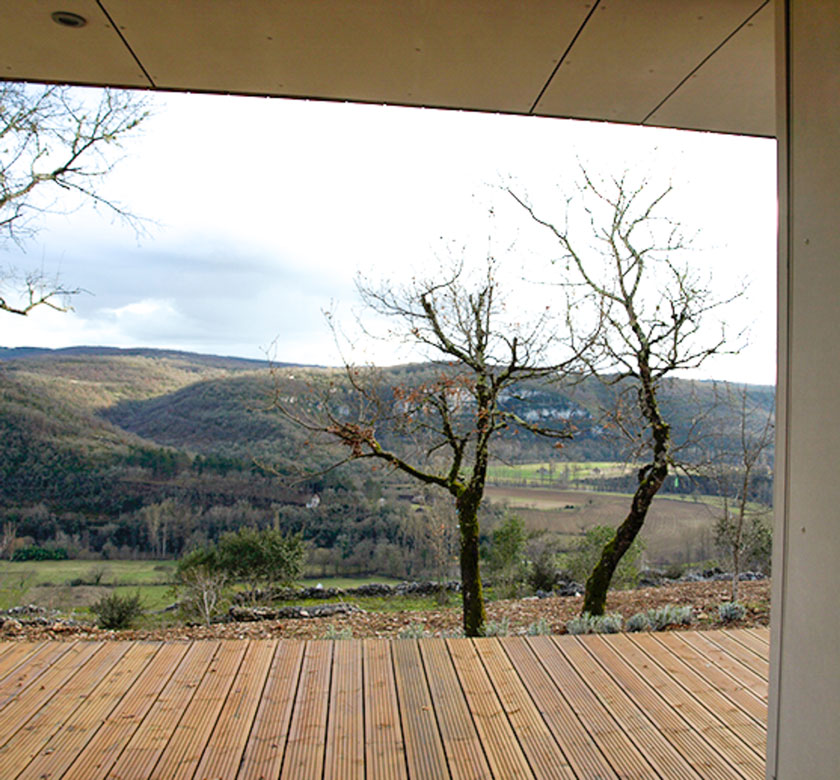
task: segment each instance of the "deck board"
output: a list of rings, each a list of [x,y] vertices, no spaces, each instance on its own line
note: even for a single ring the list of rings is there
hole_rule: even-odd
[[[285,641],[277,645],[261,696],[259,706],[237,776],[238,780],[258,780],[262,778],[275,778],[279,776],[284,756],[287,737],[299,681],[305,646],[303,641]]]
[[[22,642],[18,643],[4,643],[3,653],[0,659],[0,681],[4,680],[13,673],[16,668],[28,658],[47,647],[49,643],[43,642],[39,643],[33,642]]]
[[[159,777],[197,780],[319,777],[340,780],[430,778],[661,778],[665,780],[758,780],[763,777],[766,724],[766,680],[762,675],[770,651],[767,629],[736,629],[728,631],[655,633],[634,635],[342,641],[246,640],[178,642],[88,642],[0,643],[0,777],[5,779],[136,780]]]
[[[657,665],[652,661],[625,635],[615,635],[608,644],[599,635],[590,639],[599,649],[608,647],[613,663],[611,669],[633,695],[646,702],[647,712],[658,720],[664,733],[674,738],[675,744],[681,745],[685,756],[696,756],[700,763],[696,768],[722,780],[739,777],[757,780],[763,776],[763,767],[753,754],[724,727],[716,717],[685,692]]]
[[[248,641],[225,640],[221,645],[168,741],[151,775],[154,780],[189,780],[193,776],[225,702],[248,646]]]
[[[141,642],[131,645],[108,674],[103,677],[100,683],[29,764],[19,776],[18,780],[38,780],[42,778],[59,777],[66,771],[73,760],[84,748],[97,730],[161,647],[159,642]]]
[[[364,643],[365,756],[366,771],[368,776],[388,780],[405,780],[407,776],[405,749],[402,733],[390,641],[367,639]]]
[[[70,650],[73,645],[60,643],[43,643],[31,652],[21,652],[16,659],[17,663],[0,681],[0,712],[12,701],[43,673],[50,669],[57,659]]]
[[[236,776],[247,743],[268,672],[276,647],[276,641],[263,642],[250,642],[230,691],[211,737],[206,746],[195,774],[199,778],[232,778]]]
[[[107,776],[117,778],[147,778],[151,776],[158,761],[211,664],[220,646],[219,642],[195,643],[185,655],[162,691],[121,753]]]
[[[624,730],[619,725],[612,713],[603,705],[596,694],[570,663],[550,637],[535,637],[529,641],[537,656],[564,695],[607,759],[619,775],[628,778],[649,778],[658,776],[656,772]]]
[[[481,662],[473,642],[449,640],[449,650],[477,730],[491,769],[492,776],[514,778],[534,778],[533,774],[505,711]]]
[[[597,655],[591,652],[591,643],[582,640],[577,642],[561,642],[556,645],[587,682],[593,683],[602,702],[643,754],[648,757],[661,776],[676,780],[682,778],[696,780],[699,775],[671,742],[661,733],[638,705],[609,674],[599,663]]]
[[[632,637],[632,641],[639,647],[653,660],[692,697],[712,713],[755,752],[759,760],[763,759],[766,749],[766,737],[764,729],[721,693],[709,687],[706,682],[681,660],[671,654],[649,634]]]
[[[189,649],[186,643],[163,645],[149,664],[136,679],[90,740],[73,760],[63,777],[69,780],[96,780],[106,776],[116,760],[154,703]]]
[[[333,653],[334,642],[314,640],[306,643],[300,677],[300,682],[287,740],[287,745],[280,778],[320,778],[323,770]]]
[[[11,735],[5,731],[0,754],[0,777],[7,778],[16,777],[61,728],[112,669],[129,648],[126,644],[108,643],[95,653],[67,679],[58,687],[48,703],[41,707],[25,721],[21,718],[18,729]]]
[[[364,742],[364,718],[360,717],[364,711],[363,688],[363,664],[362,641],[341,641],[334,646],[333,679],[330,695],[330,705],[324,773],[325,780],[343,778],[347,780],[361,780],[365,773]]]
[[[474,639],[476,650],[490,678],[502,705],[519,740],[522,750],[536,778],[556,778],[564,780],[573,780],[575,775],[523,683],[497,639],[493,638]]]
[[[419,643],[438,725],[450,772],[454,780],[483,779],[492,777],[471,710],[445,644],[436,640],[425,640]]]
[[[578,778],[596,777],[606,779],[619,777],[616,773],[552,679],[540,663],[531,646],[517,638],[506,638],[501,640],[501,644],[559,746],[562,753]]]
[[[768,681],[762,677],[718,645],[705,637],[705,632],[681,632],[675,635],[683,642],[689,644],[720,669],[724,671],[764,701],[768,700],[769,688]]]
[[[706,631],[703,638],[714,643],[764,680],[769,680],[769,662],[767,658],[760,655],[732,636],[732,631]]]
[[[398,640],[392,643],[392,651],[403,735],[405,741],[406,761],[410,778],[425,778],[436,780],[450,777],[445,754],[433,706],[429,688],[417,641]]]
[[[693,672],[704,680],[705,684],[726,697],[754,719],[762,729],[767,719],[767,703],[749,689],[687,643],[680,639],[679,635],[672,631],[652,636],[675,657],[683,660]]]
[[[70,680],[77,670],[81,667],[97,652],[103,648],[102,643],[77,643],[61,655],[48,667],[43,669],[16,694],[9,698],[0,711],[0,745],[4,743],[60,690],[61,686]]]

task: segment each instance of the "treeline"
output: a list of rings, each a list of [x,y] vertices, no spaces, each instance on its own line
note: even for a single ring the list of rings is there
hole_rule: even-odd
[[[307,569],[310,575],[319,577],[377,574],[399,578],[448,577],[455,571],[455,526],[446,500],[419,506],[404,500],[367,497],[364,492],[339,488],[325,488],[316,506],[275,503],[262,508],[245,501],[201,507],[169,498],[101,521],[73,512],[54,512],[44,503],[0,510],[3,527],[13,529],[14,542],[7,551],[8,557],[21,548],[65,549],[71,557],[100,557],[104,559],[178,558],[191,550],[218,543],[225,534],[244,528],[277,530],[285,534],[300,534],[308,547]],[[488,506],[486,527],[492,527],[498,510]]]

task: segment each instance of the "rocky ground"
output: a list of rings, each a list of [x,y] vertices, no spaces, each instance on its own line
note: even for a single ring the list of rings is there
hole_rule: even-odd
[[[218,638],[277,638],[316,639],[339,635],[356,638],[375,637],[394,638],[407,631],[417,635],[423,631],[432,636],[450,635],[458,630],[461,620],[458,595],[450,595],[450,607],[435,610],[392,612],[355,612],[323,618],[298,618],[222,623],[210,626],[183,626],[152,630],[105,631],[89,625],[63,622],[44,615],[19,614],[0,618],[0,640],[76,639],[176,640]],[[620,613],[625,620],[635,613],[669,604],[692,606],[694,617],[690,629],[720,628],[716,607],[729,599],[731,583],[720,581],[698,582],[684,582],[610,593],[607,611]],[[566,622],[581,612],[582,596],[553,596],[541,599],[533,598],[494,601],[487,605],[488,620],[497,624],[507,621],[509,634],[526,633],[528,626],[544,618],[553,633],[564,633]],[[744,627],[769,625],[770,580],[741,582],[739,599],[747,608],[745,619],[729,625]]]

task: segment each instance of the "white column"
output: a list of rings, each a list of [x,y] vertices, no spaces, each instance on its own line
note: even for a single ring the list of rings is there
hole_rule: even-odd
[[[779,140],[779,352],[776,505],[771,631],[772,644],[767,778],[835,780],[840,776],[840,4],[835,0],[776,0]]]

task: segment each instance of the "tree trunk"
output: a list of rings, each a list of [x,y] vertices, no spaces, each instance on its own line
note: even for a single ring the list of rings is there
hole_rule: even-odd
[[[479,533],[478,508],[481,496],[476,497],[472,491],[466,490],[456,499],[456,504],[460,533],[460,562],[463,608],[463,624],[464,632],[467,637],[475,637],[482,636],[486,619],[486,614],[479,565]]]
[[[600,558],[586,582],[583,612],[593,615],[604,615],[607,593],[615,570],[622,557],[632,544],[644,524],[647,512],[655,495],[663,483],[667,474],[667,466],[662,464],[657,466],[648,465],[639,472],[639,484],[634,495],[631,509],[627,517],[617,529],[613,538],[605,545]]]

